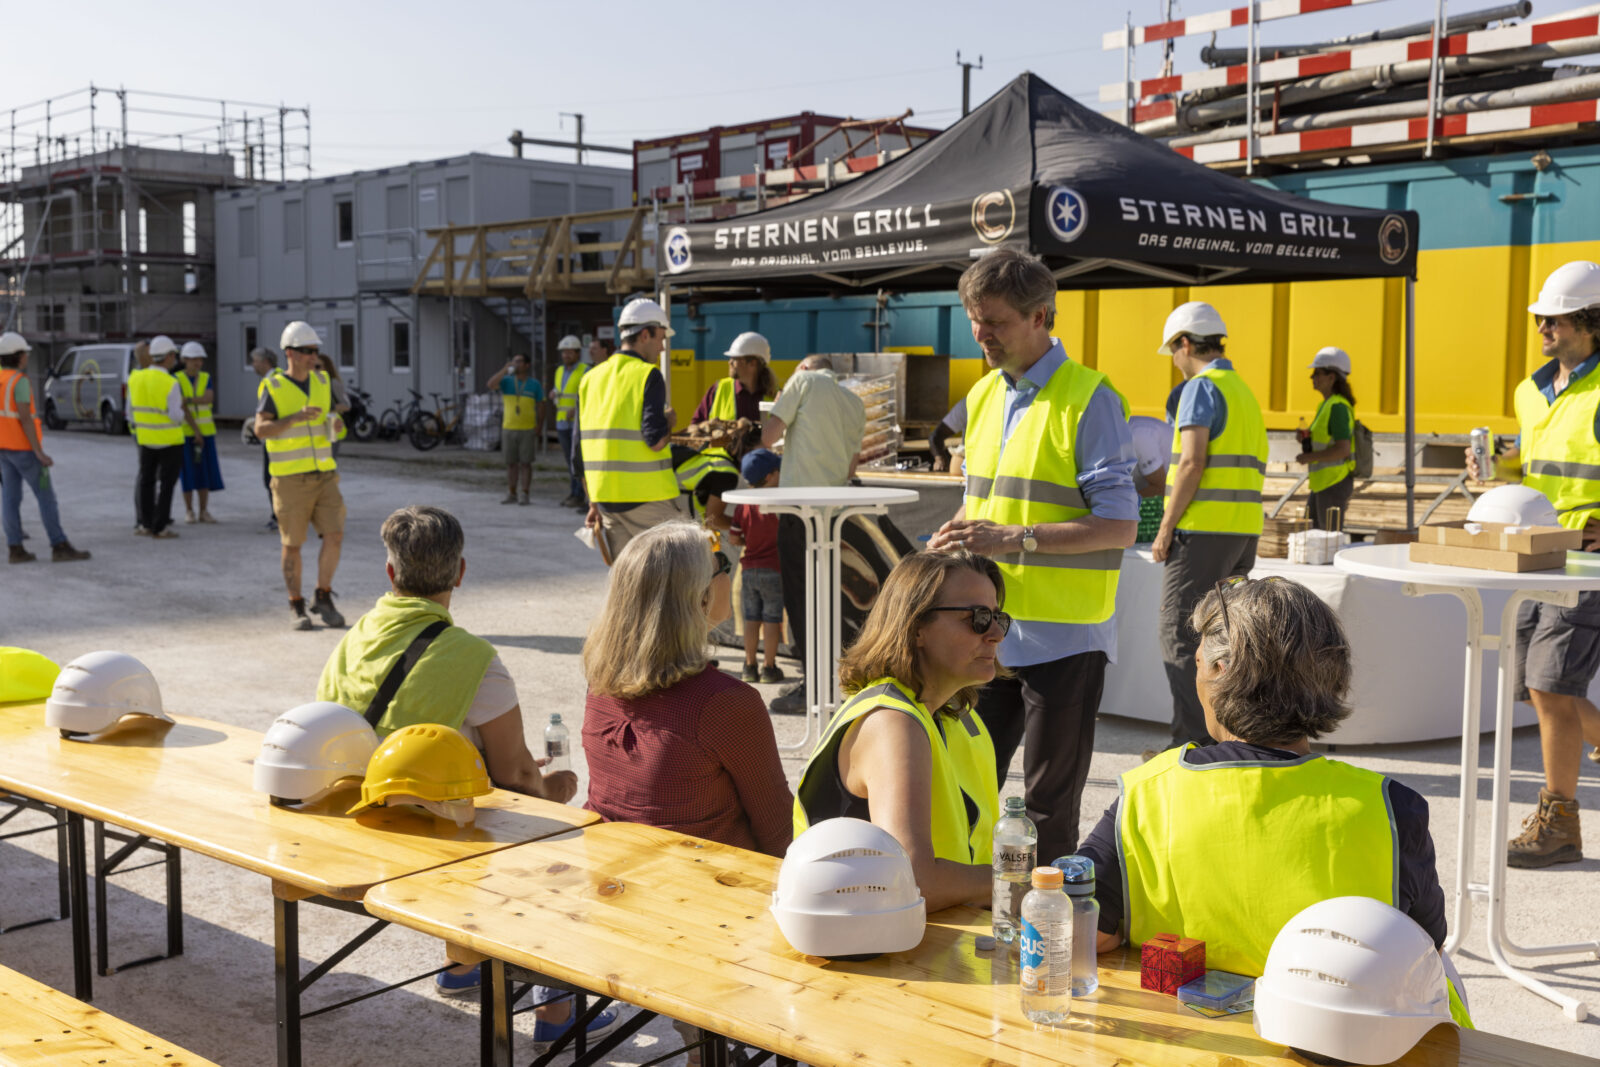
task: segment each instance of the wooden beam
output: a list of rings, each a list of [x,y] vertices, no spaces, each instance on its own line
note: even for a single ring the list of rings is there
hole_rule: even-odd
[[[635,270],[642,265],[641,243],[644,208],[637,208],[625,236],[617,249],[613,264],[606,281],[607,291],[615,293],[624,291],[617,286],[625,259],[631,253],[634,258]]]

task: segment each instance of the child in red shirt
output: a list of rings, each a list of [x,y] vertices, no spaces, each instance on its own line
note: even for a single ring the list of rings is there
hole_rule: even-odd
[[[783,602],[777,550],[778,516],[764,515],[756,506],[740,505],[735,508],[730,540],[743,547],[741,580],[744,629],[745,663],[741,678],[744,682],[779,683],[785,676],[775,661],[783,624]],[[773,488],[777,485],[781,459],[771,450],[757,449],[745,454],[740,472],[752,488]],[[758,637],[764,640],[764,662],[758,673],[756,661]]]

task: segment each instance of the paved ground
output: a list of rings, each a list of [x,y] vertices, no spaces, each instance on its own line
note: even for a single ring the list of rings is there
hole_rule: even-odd
[[[73,540],[96,554],[88,564],[17,566],[0,570],[0,643],[33,647],[61,661],[101,647],[134,653],[153,669],[171,710],[263,729],[282,711],[309,698],[338,632],[290,633],[275,538],[261,530],[267,511],[257,453],[222,435],[222,465],[229,486],[212,504],[219,526],[179,526],[181,539],[158,542],[131,537],[135,455],[131,441],[75,431],[50,437],[64,524]],[[419,501],[449,507],[466,526],[468,570],[454,605],[458,622],[495,642],[522,692],[530,743],[538,743],[548,713],[559,710],[578,736],[584,688],[577,657],[605,590],[605,568],[573,537],[578,515],[553,506],[566,489],[551,456],[536,485],[534,507],[500,506],[504,483],[497,459],[449,450],[421,456],[403,445],[352,448],[341,469],[350,515],[344,559],[334,586],[351,619],[386,589],[378,526],[392,508]],[[271,909],[267,881],[190,854],[184,858],[187,953],[181,958],[96,981],[98,1005],[222,1064],[267,1065],[274,1060]],[[410,1065],[475,1062],[475,1005],[442,1000],[421,984],[306,1023],[307,1063]],[[1479,906],[1459,961],[1481,1029],[1600,1056],[1600,1025],[1568,1023],[1554,1007],[1496,974],[1483,945],[1485,908]],[[1600,858],[1548,872],[1510,872],[1511,933],[1525,943],[1600,937]],[[1343,751],[1339,756],[1396,776],[1429,797],[1443,880],[1454,882],[1458,746],[1448,742]],[[315,1004],[371,990],[440,965],[438,943],[393,928],[359,952],[309,998]],[[54,901],[53,847],[44,839],[0,843],[0,924],[24,921]],[[160,873],[151,869],[123,877],[111,893],[114,957],[128,959],[161,950]],[[1166,733],[1152,724],[1107,718],[1100,723],[1085,812],[1098,813],[1115,796],[1115,778]],[[60,988],[71,985],[67,929],[50,924],[0,935],[0,961]],[[301,936],[306,960],[320,959],[364,924],[354,917],[307,907]],[[1533,969],[1600,1008],[1600,961],[1574,954]],[[1536,735],[1518,733],[1513,778],[1513,826],[1531,810],[1539,779]],[[672,1034],[659,1020],[618,1051],[617,1064],[636,1064],[652,1058]],[[1582,792],[1595,856],[1600,857],[1598,768],[1585,762]],[[797,718],[774,718],[780,742],[799,739]],[[31,500],[23,509],[36,551],[44,540]],[[1020,761],[1004,790],[1020,793]],[[797,756],[785,760],[793,784],[801,764]]]

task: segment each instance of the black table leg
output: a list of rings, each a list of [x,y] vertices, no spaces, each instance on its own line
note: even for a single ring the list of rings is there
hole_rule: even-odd
[[[72,929],[74,976],[74,997],[86,1002],[92,999],[92,964],[88,915],[87,854],[82,815],[70,811],[67,816],[67,834],[69,846],[70,890],[70,910]]]
[[[110,975],[108,943],[107,885],[108,876],[105,870],[104,838],[105,834],[104,822],[94,820],[94,873],[95,914],[96,970],[98,975],[104,977]]]
[[[181,850],[175,844],[169,844],[165,846],[166,856],[165,868],[167,887],[167,957],[175,957],[183,954],[183,914],[181,884]]]
[[[497,958],[483,961],[480,1009],[480,1064],[484,1067],[513,1067],[512,1016],[509,980],[505,963]]]
[[[277,1022],[277,1067],[299,1067],[301,1060],[301,1046],[300,981],[298,951],[297,903],[274,896],[275,968]]]

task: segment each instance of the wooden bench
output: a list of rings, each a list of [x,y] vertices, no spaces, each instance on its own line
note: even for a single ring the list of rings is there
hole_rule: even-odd
[[[0,1063],[26,1065],[99,1064],[122,1065],[143,1064],[200,1067],[211,1063],[130,1024],[18,972],[0,966]]]

